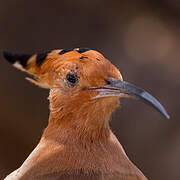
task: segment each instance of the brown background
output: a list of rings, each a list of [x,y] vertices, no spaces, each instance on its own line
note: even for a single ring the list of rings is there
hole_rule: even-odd
[[[180,16],[180,2],[177,0],[113,0],[109,1],[95,0],[60,0],[50,1],[46,0],[40,1],[24,1],[0,0],[0,49],[8,49],[17,52],[29,53],[43,51],[48,49],[78,47],[88,47],[99,50],[119,68],[125,80],[133,83],[147,90],[157,97],[166,108],[171,115],[171,119],[167,120],[155,111],[149,107],[140,102],[124,99],[122,100],[121,107],[113,114],[111,124],[113,130],[118,137],[130,158],[145,174],[151,180],[171,180],[180,179],[180,126],[179,113],[180,97],[179,93],[180,87]],[[0,101],[0,179],[13,170],[19,167],[36,145],[48,121],[48,91],[36,87],[24,80],[25,74],[11,67],[1,56],[0,59]]]

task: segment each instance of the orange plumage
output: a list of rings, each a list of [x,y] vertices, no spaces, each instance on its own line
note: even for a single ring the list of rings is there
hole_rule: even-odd
[[[128,158],[119,142],[112,132],[109,127],[109,119],[112,113],[119,105],[119,97],[126,95],[131,96],[133,93],[136,97],[145,98],[148,102],[150,97],[143,97],[145,91],[139,92],[143,89],[137,89],[128,84],[124,84],[122,77],[118,69],[107,60],[103,55],[96,51],[86,48],[77,48],[66,50],[54,50],[46,53],[31,55],[25,55],[13,54],[8,52],[4,52],[5,58],[15,66],[20,69],[34,76],[34,79],[27,78],[36,85],[50,89],[49,102],[50,100],[50,111],[49,122],[38,145],[22,165],[22,166],[4,179],[9,180],[9,179],[18,180],[40,180],[53,179],[51,180],[63,179],[61,180],[70,179],[115,180],[146,180],[146,178]],[[156,101],[150,103],[168,118],[166,111]]]

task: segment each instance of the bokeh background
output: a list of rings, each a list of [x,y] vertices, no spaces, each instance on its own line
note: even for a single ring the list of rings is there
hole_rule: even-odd
[[[83,47],[88,47],[99,50],[119,68],[125,80],[135,84],[147,90],[157,97],[166,108],[171,115],[171,119],[167,120],[151,108],[140,102],[126,99],[121,100],[121,107],[112,115],[111,126],[123,146],[129,157],[144,173],[151,180],[175,180],[180,179],[180,122],[179,117],[180,97],[179,93],[180,87],[180,1],[176,0],[113,0],[109,1],[103,0],[61,0],[47,1],[49,0],[37,1],[33,0],[29,1],[20,0],[16,1],[8,0],[0,0],[0,49],[6,49],[21,53],[27,53],[40,52],[51,49],[60,48]],[[12,67],[0,55],[0,101],[0,179],[15,169],[18,168],[37,144],[42,133],[48,122],[48,91],[36,87],[25,80],[26,75]]]

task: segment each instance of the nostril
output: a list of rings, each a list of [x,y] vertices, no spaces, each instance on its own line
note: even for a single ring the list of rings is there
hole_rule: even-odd
[[[109,85],[112,84],[110,85],[114,84],[117,84],[117,79],[110,77],[109,76],[106,80],[106,81]]]
[[[111,82],[109,78],[107,79],[106,80],[106,84],[109,85],[111,84]]]

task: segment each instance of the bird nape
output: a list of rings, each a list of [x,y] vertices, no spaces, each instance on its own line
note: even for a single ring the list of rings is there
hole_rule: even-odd
[[[120,143],[110,129],[108,121],[112,113],[119,105],[119,97],[134,97],[143,101],[152,106],[168,119],[169,116],[161,104],[152,96],[144,90],[124,81],[118,69],[106,59],[103,55],[96,51],[88,48],[72,48],[70,49],[59,49],[37,54],[15,54],[8,51],[4,51],[4,56],[6,60],[19,69],[28,73],[35,78],[26,78],[36,85],[41,87],[50,89],[49,99],[50,103],[50,113],[48,126],[44,131],[39,143],[20,168],[13,172],[4,179],[8,180],[12,179],[30,180],[49,179],[53,180],[62,179],[70,179],[115,180],[144,180],[148,179],[143,174],[129,159],[125,153]]]

